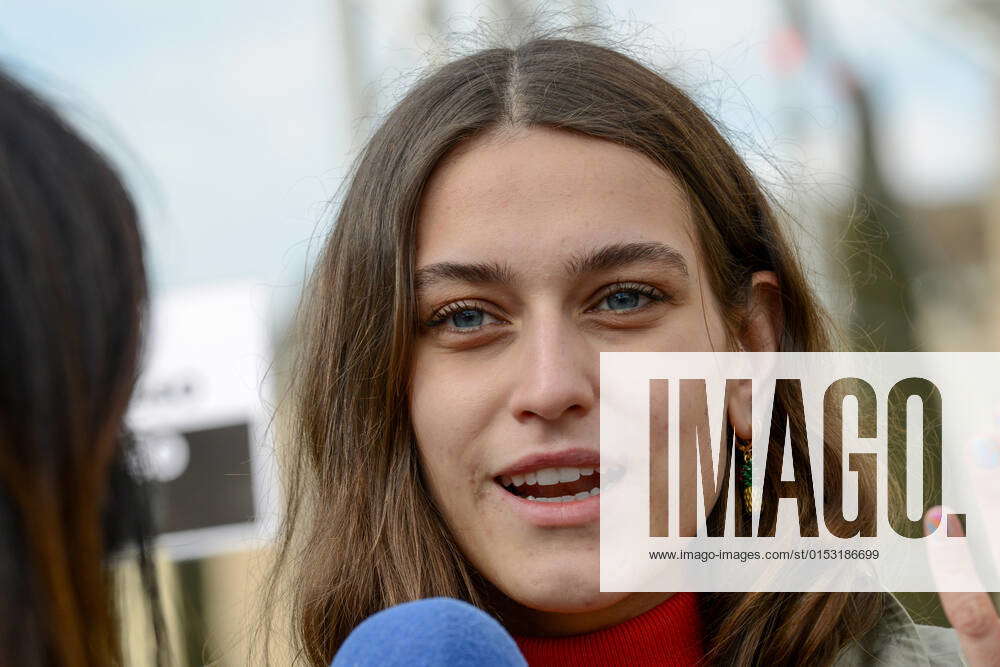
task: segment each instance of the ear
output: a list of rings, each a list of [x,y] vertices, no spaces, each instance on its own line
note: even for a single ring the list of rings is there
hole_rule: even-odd
[[[744,351],[757,352],[777,352],[784,323],[784,319],[780,288],[776,274],[770,271],[760,271],[752,274],[744,324],[739,336],[740,349]],[[752,437],[751,395],[752,387],[750,381],[740,381],[728,397],[727,411],[736,436],[747,441]]]
[[[784,323],[784,317],[780,287],[776,274],[770,271],[759,271],[752,274],[745,322],[740,341],[745,350],[757,352],[774,352],[778,350]]]

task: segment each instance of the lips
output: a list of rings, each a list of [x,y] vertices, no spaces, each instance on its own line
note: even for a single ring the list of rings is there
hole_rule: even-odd
[[[495,476],[499,478],[506,476],[511,477],[548,468],[575,467],[580,468],[600,468],[600,452],[591,449],[577,448],[572,448],[553,452],[542,452],[530,454],[525,456],[501,470]]]
[[[540,528],[550,528],[580,526],[596,522],[600,515],[600,495],[591,495],[581,499],[573,498],[569,500],[553,499],[545,499],[522,497],[508,491],[499,484],[494,484],[495,494],[499,502],[507,506],[513,515],[525,522]]]
[[[577,525],[591,522],[599,518],[599,498],[602,482],[607,483],[620,476],[620,469],[601,468],[599,452],[588,449],[578,448],[528,455],[509,465],[494,477],[497,491],[519,516],[537,525],[550,527]]]
[[[499,480],[504,489],[520,497],[545,502],[565,502],[584,499],[592,495],[598,495],[600,491],[600,472],[592,467],[551,467],[509,476],[503,475]]]

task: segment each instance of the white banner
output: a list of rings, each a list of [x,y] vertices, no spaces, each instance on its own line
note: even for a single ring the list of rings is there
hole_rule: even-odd
[[[248,284],[205,286],[174,291],[153,300],[142,373],[126,420],[138,441],[138,468],[151,482],[154,519],[161,533],[157,542],[168,549],[174,558],[200,558],[227,551],[253,548],[273,534],[278,518],[278,484],[272,452],[266,438],[267,417],[263,405],[269,393],[266,377],[271,357],[266,334],[266,293]]]

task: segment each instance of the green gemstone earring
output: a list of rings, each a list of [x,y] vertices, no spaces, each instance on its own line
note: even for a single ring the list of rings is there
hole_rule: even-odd
[[[735,442],[737,450],[742,454],[742,460],[738,462],[739,468],[739,478],[742,489],[742,495],[746,513],[752,513],[752,445],[751,441],[736,437]]]

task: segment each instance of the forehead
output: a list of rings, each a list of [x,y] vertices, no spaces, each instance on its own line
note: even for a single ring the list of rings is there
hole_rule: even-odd
[[[532,128],[495,133],[472,141],[447,158],[432,175],[422,201],[418,229],[417,266],[440,261],[506,261],[516,266],[537,267],[541,261],[577,254],[599,245],[652,241],[668,244],[693,260],[695,254],[689,208],[677,180],[649,158],[612,142],[554,129]]]

